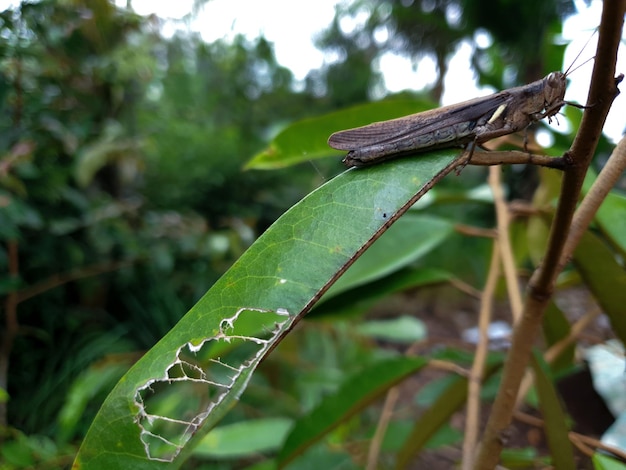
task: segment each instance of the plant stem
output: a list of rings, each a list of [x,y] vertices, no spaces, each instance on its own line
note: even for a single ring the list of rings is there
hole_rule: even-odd
[[[583,180],[592,158],[611,104],[618,91],[617,86],[622,77],[615,79],[615,65],[626,8],[626,0],[604,1],[597,49],[589,95],[580,128],[566,157],[572,160],[572,165],[565,169],[559,202],[552,225],[546,254],[543,261],[531,278],[525,299],[524,311],[513,332],[511,347],[504,368],[501,384],[473,468],[477,470],[491,470],[497,466],[502,448],[506,441],[507,429],[510,424],[518,390],[529,359],[532,346],[541,325],[542,317],[553,291],[556,277],[559,272],[560,258],[582,187]]]

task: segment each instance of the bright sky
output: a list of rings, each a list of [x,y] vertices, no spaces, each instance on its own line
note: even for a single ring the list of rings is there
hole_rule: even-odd
[[[342,0],[324,0],[306,1],[284,0],[209,0],[190,27],[200,32],[204,40],[211,41],[221,38],[228,38],[240,33],[252,39],[262,34],[274,44],[276,57],[280,64],[290,68],[298,80],[302,80],[311,69],[319,68],[328,59],[313,45],[313,38],[333,20],[335,7]],[[600,22],[601,0],[591,0],[589,7],[583,0],[575,0],[577,8],[580,13],[568,19],[564,25],[564,40],[570,43],[565,56],[564,70],[571,64],[577,54],[583,49],[579,63],[591,57],[595,48],[597,33],[585,48],[585,43]],[[436,69],[434,61],[428,58],[421,60],[416,71],[408,59],[388,54],[379,61],[387,90],[394,92],[406,89],[420,90],[434,81]],[[490,89],[478,89],[474,75],[470,68],[471,44],[463,43],[449,64],[449,72],[446,78],[443,104],[450,104],[494,92]],[[162,2],[150,0],[132,0],[133,9],[141,14],[156,13],[160,17],[180,18],[190,12],[194,0],[182,0]],[[566,98],[576,102],[585,103],[592,66],[591,62],[572,74]],[[606,135],[617,141],[625,130],[626,124],[622,110],[626,108],[626,91],[615,100],[605,128]],[[617,71],[626,71],[626,54],[622,47]],[[116,0],[118,4],[125,5],[127,0]]]
[[[328,59],[313,45],[313,38],[333,20],[335,7],[341,0],[210,0],[204,6],[194,21],[187,26],[199,32],[206,41],[232,37],[239,32],[252,39],[262,34],[274,44],[276,57],[280,64],[291,69],[297,79],[302,80],[311,69],[319,68]],[[583,0],[574,0],[580,13],[567,20],[564,26],[564,40],[570,44],[566,52],[564,70],[571,64],[577,54],[583,49],[579,63],[591,57],[595,48],[596,34],[585,48],[584,45],[600,22],[601,0],[591,0],[589,7]],[[409,60],[388,54],[379,61],[387,89],[393,92],[405,89],[422,89],[435,80],[435,63],[427,58],[422,60],[415,71]],[[446,78],[443,104],[451,104],[496,91],[489,89],[478,89],[469,64],[472,47],[468,42],[461,45],[449,65],[449,72]],[[179,19],[191,12],[193,0],[160,1],[154,0],[132,0],[132,6],[137,13],[146,15],[154,13],[163,18]],[[572,74],[566,98],[576,102],[585,103],[592,66],[591,62]],[[626,107],[626,89],[614,102],[605,130],[606,134],[617,141],[625,130],[626,122],[623,111]],[[626,51],[621,47],[617,70],[626,73]],[[186,27],[180,22],[167,23],[164,30],[166,34],[175,28]],[[19,1],[0,0],[0,10]],[[118,5],[125,6],[128,0],[115,0]]]

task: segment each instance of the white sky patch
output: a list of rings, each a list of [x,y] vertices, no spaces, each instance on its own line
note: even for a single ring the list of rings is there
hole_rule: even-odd
[[[379,67],[384,77],[385,86],[389,92],[393,93],[402,91],[407,89],[416,90],[420,90],[432,84],[435,80],[436,66],[435,61],[430,57],[426,57],[420,61],[417,67],[408,59],[399,55],[391,53],[386,53],[381,56],[379,63]]]
[[[311,2],[288,0],[209,0],[190,24],[177,23],[167,23],[164,34],[171,33],[174,27],[186,27],[199,32],[207,42],[222,38],[232,38],[237,32],[252,40],[262,34],[273,43],[278,62],[292,71],[297,81],[303,80],[309,71],[332,61],[332,57],[326,56],[313,45],[313,38],[331,23],[338,0],[318,0]],[[427,56],[420,60],[416,72],[410,59],[387,53],[378,62],[389,92],[397,92],[405,89],[420,90],[434,83],[436,70],[431,57]],[[588,7],[584,0],[574,0],[579,13],[565,20],[563,27],[563,41],[570,42],[565,55],[563,71],[570,65],[600,22],[602,1],[592,0]],[[448,74],[445,79],[443,104],[451,104],[494,91],[478,89],[469,61],[471,46],[464,43],[450,62]],[[155,14],[163,18],[180,19],[192,11],[193,0],[162,1],[146,0],[132,0],[133,10],[142,15]],[[569,101],[585,103],[593,61],[572,74],[566,96]],[[626,91],[615,100],[605,128],[605,133],[616,142],[625,130],[626,122],[620,110],[626,109]],[[586,47],[578,60],[578,64],[594,55],[597,33]],[[618,56],[617,73],[626,72],[626,54],[622,45]],[[16,1],[0,0],[0,10],[20,3]],[[125,6],[128,0],[115,0],[118,6]]]
[[[277,61],[291,70],[297,80],[303,80],[310,70],[321,67],[324,62],[324,54],[314,46],[314,36],[331,23],[335,13],[336,0],[317,0],[313,2],[302,2],[290,0],[210,0],[196,18],[195,23],[204,40],[209,42],[222,38],[231,38],[240,32],[251,40],[261,35],[274,44]]]
[[[564,58],[564,71],[574,63],[573,68],[592,58],[595,52],[599,33],[594,32],[600,23],[602,2],[593,0],[588,7],[584,1],[576,0],[576,6],[579,13],[565,20],[563,27],[563,37],[569,43]],[[626,129],[626,121],[623,111],[626,107],[626,93],[624,89],[626,82],[621,82],[622,93],[614,100],[604,128],[604,133],[616,143]],[[569,76],[570,80],[565,99],[583,104],[586,102],[593,66],[593,59],[576,70]],[[626,53],[623,39],[618,50],[616,73],[626,73]],[[579,58],[574,61],[579,53]]]
[[[152,14],[165,18],[180,19],[192,11],[193,4],[193,0],[181,0],[162,2],[151,0],[132,0],[131,3],[132,9],[138,14],[144,16]],[[118,7],[125,7],[127,3],[127,0],[116,0],[115,2]]]
[[[448,72],[444,80],[444,92],[442,98],[442,105],[448,105],[468,100],[477,97],[492,94],[495,90],[486,87],[478,88],[476,75],[471,66],[471,57],[473,50],[472,45],[467,41],[463,41],[459,46],[448,64]]]

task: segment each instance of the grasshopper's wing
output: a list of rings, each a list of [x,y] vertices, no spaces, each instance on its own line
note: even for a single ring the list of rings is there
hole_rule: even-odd
[[[461,103],[427,111],[391,120],[377,122],[361,127],[336,132],[329,137],[328,143],[332,148],[340,150],[350,150],[401,140],[416,134],[426,134],[445,127],[465,122],[478,122],[481,118],[487,121],[499,107],[509,101],[509,93],[503,91],[490,96],[478,98]]]

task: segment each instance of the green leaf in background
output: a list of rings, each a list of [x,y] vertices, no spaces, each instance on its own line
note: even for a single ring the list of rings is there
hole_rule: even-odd
[[[378,362],[368,367],[346,380],[341,388],[335,394],[327,396],[310,414],[297,421],[289,435],[278,457],[281,466],[285,465],[302,453],[309,447],[332,429],[352,416],[376,399],[383,393],[409,375],[416,372],[428,363],[427,359],[421,358],[396,358]]]
[[[414,425],[413,421],[407,420],[400,421],[391,421],[385,434],[381,448],[382,451],[395,453],[406,440]],[[462,432],[446,423],[439,428],[425,446],[428,449],[435,449],[443,447],[456,445],[462,442],[463,436]]]
[[[330,148],[327,143],[328,136],[334,132],[348,128],[366,125],[373,122],[391,119],[423,111],[435,107],[433,103],[422,100],[405,100],[384,101],[365,104],[327,114],[323,116],[302,120],[288,126],[275,137],[270,143],[269,148],[254,156],[246,165],[245,169],[273,169],[282,168],[314,159],[347,153]]]
[[[250,420],[218,427],[213,429],[198,445],[193,452],[194,456],[215,459],[231,459],[251,457],[263,452],[270,452],[279,449],[293,423],[290,419],[282,418],[265,418],[267,419]]]
[[[427,330],[425,324],[417,318],[410,316],[401,316],[387,320],[374,320],[365,322],[356,326],[356,331],[358,334],[380,340],[396,343],[411,343],[423,340],[427,337]]]
[[[609,192],[599,209],[596,215],[595,220],[603,232],[615,247],[621,251],[622,256],[626,255],[626,196],[616,191]],[[584,190],[588,191],[596,177],[595,173],[590,169],[586,175],[584,186]]]
[[[296,460],[284,467],[277,463],[275,468],[283,470],[317,470],[321,469],[328,470],[362,470],[362,466],[358,465],[354,460],[354,456],[346,450],[339,448],[331,448],[322,444],[318,444],[310,448],[306,453]]]
[[[559,399],[558,394],[554,386],[550,373],[549,367],[542,357],[540,352],[534,350],[531,356],[531,365],[533,369],[535,380],[535,385],[537,390],[541,412],[544,420],[544,427],[548,444],[552,458],[552,463],[555,468],[562,469],[575,469],[576,465],[574,459],[573,447],[568,437],[569,429],[567,425],[567,418]]]
[[[199,442],[236,402],[257,365],[315,302],[324,290],[372,240],[381,234],[432,185],[455,167],[459,152],[449,150],[387,163],[364,169],[346,171],[313,192],[277,220],[215,284],[163,339],[142,357],[119,382],[107,398],[91,426],[75,461],[75,468],[96,469],[147,469],[180,466]]]
[[[562,310],[551,300],[548,305],[542,321],[544,338],[548,347],[552,346],[569,335],[571,330],[571,326]],[[559,370],[569,367],[574,361],[574,357],[576,346],[574,343],[565,348],[559,356],[551,363],[551,370]]]
[[[325,300],[349,289],[375,281],[404,267],[433,249],[445,240],[454,230],[453,222],[440,218],[424,215],[408,213],[392,226],[370,249],[365,252],[327,292],[324,297]],[[382,217],[389,216],[383,213]]]
[[[626,272],[617,262],[614,254],[605,243],[588,230],[583,236],[574,254],[574,262],[584,281],[589,288],[609,319],[613,330],[622,343],[626,343],[626,317],[624,313],[624,305],[626,305]]]
[[[595,470],[626,470],[626,465],[608,456],[599,453],[595,453],[592,458]]]
[[[407,468],[409,461],[418,453],[423,449],[440,428],[446,424],[454,412],[465,402],[467,395],[467,379],[457,376],[453,376],[431,406],[427,408],[417,421],[415,422],[411,431],[404,442],[397,456],[396,469]]]
[[[545,248],[547,244],[550,226],[550,219],[560,192],[562,176],[559,172],[549,169],[539,167],[538,172],[540,179],[540,184],[534,194],[532,204],[535,209],[541,211],[540,214],[547,214],[539,217],[532,217],[528,220],[527,227],[527,237],[528,253],[534,265],[538,265],[541,261],[545,253]]]
[[[74,381],[67,395],[66,401],[63,407],[60,411],[58,420],[60,439],[65,442],[70,439],[76,430],[77,424],[84,413],[89,403],[98,392],[110,389],[111,385],[116,383],[124,374],[128,369],[129,365],[126,361],[122,361],[108,360],[110,361],[95,364],[81,373],[79,377]]]
[[[80,187],[86,187],[92,180],[98,171],[100,170],[107,164],[123,157],[129,159],[131,155],[139,156],[138,149],[142,144],[131,139],[125,138],[124,129],[122,125],[115,121],[109,121],[105,126],[101,134],[98,139],[81,149],[76,160],[74,170],[74,175],[77,182]]]
[[[438,380],[429,390],[426,397],[421,398],[420,403],[428,402],[429,404],[418,420],[414,424],[412,429],[397,455],[396,468],[401,469],[407,468],[412,458],[422,450],[448,421],[454,412],[466,401],[468,388],[467,378],[453,375]],[[502,363],[503,358],[493,355],[488,358],[483,380],[487,379],[498,370]],[[437,355],[439,359],[452,358],[456,352],[454,350],[444,351]],[[432,394],[433,390],[437,393]]]
[[[501,456],[501,462],[503,466],[508,469],[513,469],[517,468],[521,469],[536,468],[538,464],[541,460],[536,449],[532,447],[525,447],[527,448],[503,449]],[[545,462],[546,466],[549,464]]]
[[[311,314],[312,318],[327,315],[347,315],[365,312],[375,303],[393,293],[415,287],[433,285],[448,281],[454,277],[446,271],[430,268],[404,268],[374,282],[352,289],[326,300],[326,296],[323,297]]]

